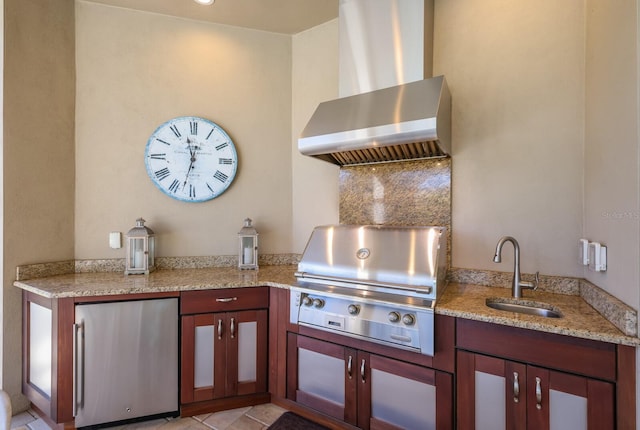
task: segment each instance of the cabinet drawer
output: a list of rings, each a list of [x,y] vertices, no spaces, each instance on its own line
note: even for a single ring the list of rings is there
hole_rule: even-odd
[[[238,288],[181,292],[181,299],[180,314],[193,314],[202,313],[252,309],[267,308],[269,303],[269,287],[248,287],[246,288]]]

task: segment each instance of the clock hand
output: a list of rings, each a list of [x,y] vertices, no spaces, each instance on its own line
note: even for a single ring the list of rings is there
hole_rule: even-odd
[[[183,183],[183,189],[185,188],[191,171],[193,169],[193,165],[196,160],[195,155],[195,148],[192,147],[192,143],[189,137],[186,138],[188,139],[186,139],[190,154],[190,164],[186,174],[185,179]]]

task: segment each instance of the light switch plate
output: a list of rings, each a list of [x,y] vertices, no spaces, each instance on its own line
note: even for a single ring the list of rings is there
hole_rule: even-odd
[[[589,241],[586,239],[580,239],[579,242],[579,260],[581,265],[586,266],[589,264]]]
[[[109,244],[110,248],[115,249],[119,249],[122,247],[121,234],[120,232],[110,232],[109,235]]]
[[[589,270],[599,272],[606,271],[607,265],[607,252],[606,246],[602,246],[600,243],[594,242],[589,242]]]

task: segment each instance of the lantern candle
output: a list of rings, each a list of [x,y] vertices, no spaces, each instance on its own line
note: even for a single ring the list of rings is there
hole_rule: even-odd
[[[155,238],[153,230],[143,225],[145,220],[141,218],[136,220],[136,226],[127,232],[126,245],[125,274],[148,274],[155,269]]]
[[[238,234],[239,238],[238,267],[241,269],[258,269],[258,234],[256,230],[252,225],[252,220],[247,217],[244,221],[244,225]]]

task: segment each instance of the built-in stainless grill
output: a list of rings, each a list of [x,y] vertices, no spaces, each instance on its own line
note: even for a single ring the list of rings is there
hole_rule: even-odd
[[[297,285],[291,289],[290,319],[292,323],[414,351],[429,355],[434,354],[434,310],[437,299],[444,289],[446,273],[446,236],[444,227],[399,227],[336,225],[318,227],[314,229],[298,266]]]

